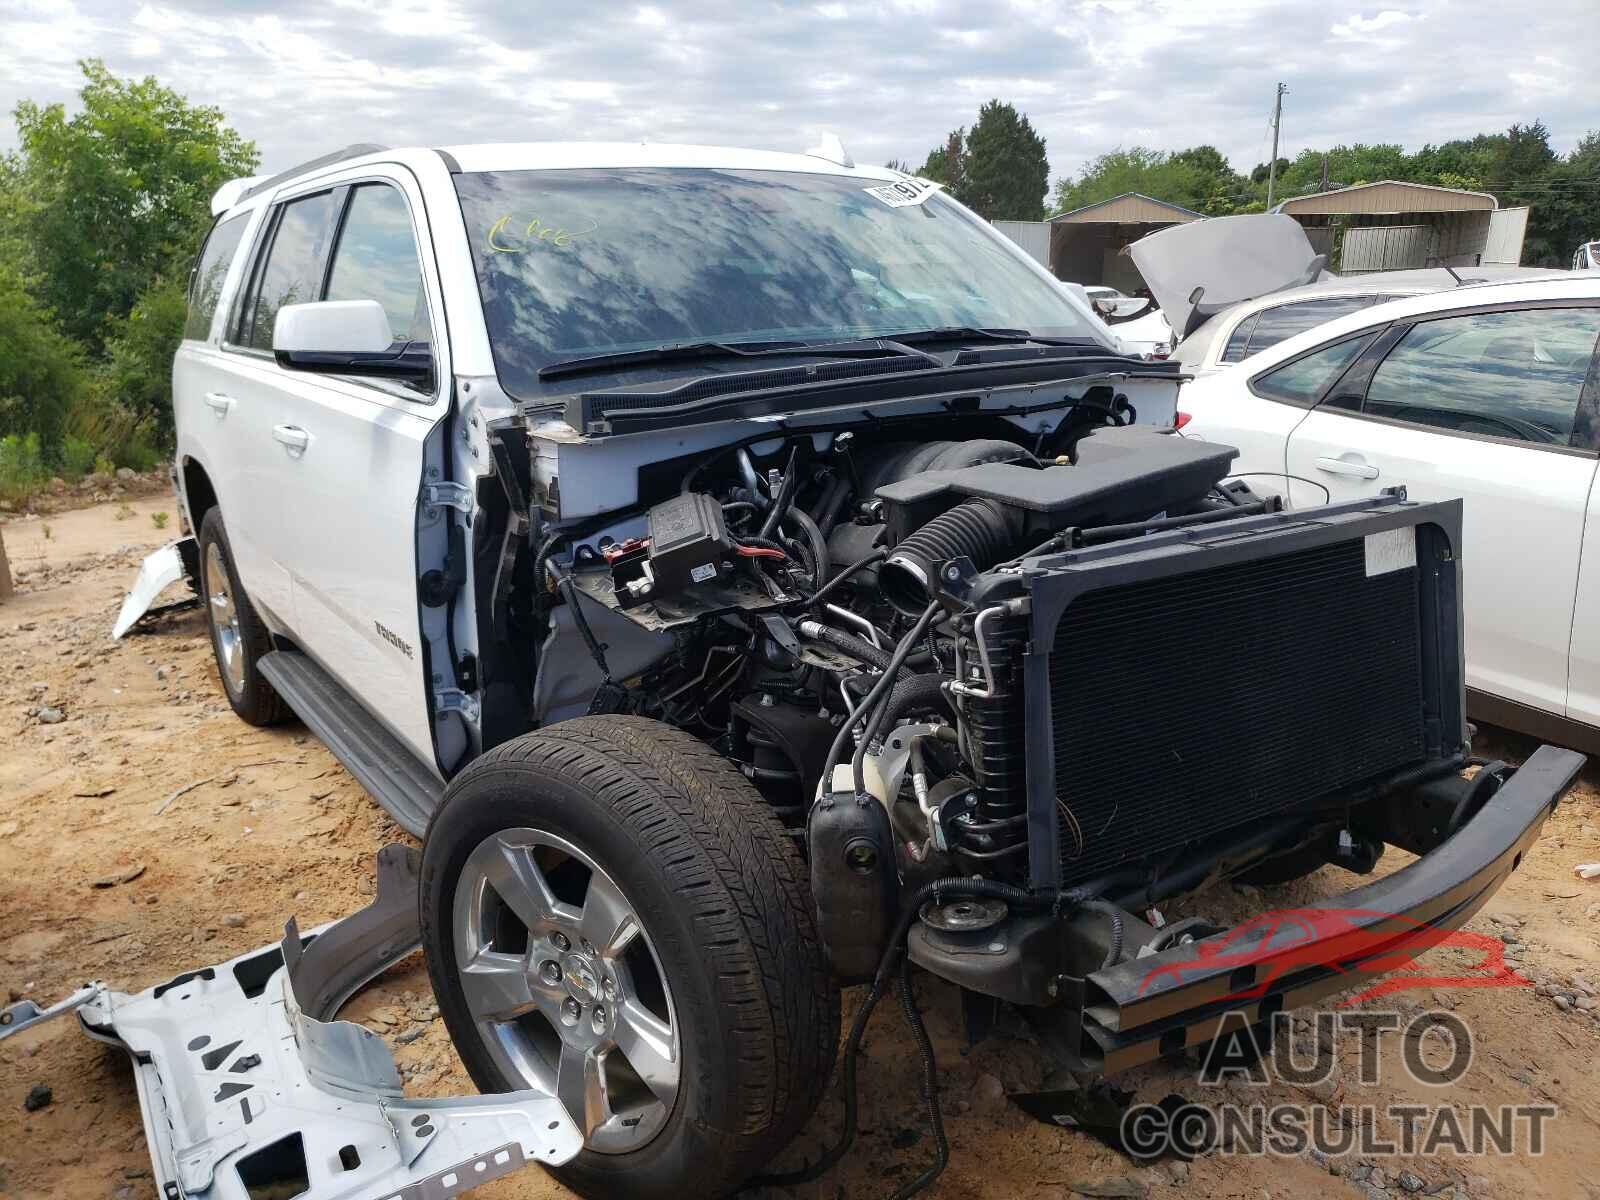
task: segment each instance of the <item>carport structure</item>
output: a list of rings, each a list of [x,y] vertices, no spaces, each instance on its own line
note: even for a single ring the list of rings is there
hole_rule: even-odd
[[[1128,192],[1097,203],[1053,216],[1050,220],[1050,269],[1059,279],[1087,285],[1107,285],[1131,295],[1145,286],[1124,248],[1133,242],[1161,228],[1203,219],[1203,214],[1139,193]]]
[[[1284,200],[1273,211],[1287,214],[1303,225],[1316,251],[1328,254],[1330,266],[1344,274],[1444,266],[1519,265],[1529,208],[1500,209],[1496,198],[1488,193],[1391,180],[1384,180]]]

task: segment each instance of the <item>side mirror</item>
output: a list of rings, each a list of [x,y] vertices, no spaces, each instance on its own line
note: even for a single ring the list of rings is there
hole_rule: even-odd
[[[422,342],[394,343],[387,316],[379,303],[370,299],[284,305],[276,314],[273,338],[275,360],[284,368],[316,372],[421,379],[431,377],[433,368],[431,348]]]

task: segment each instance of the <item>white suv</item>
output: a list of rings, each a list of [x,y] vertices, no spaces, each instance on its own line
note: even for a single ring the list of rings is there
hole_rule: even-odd
[[[1176,373],[1119,357],[1094,316],[988,225],[922,181],[833,157],[663,146],[535,145],[395,150],[359,146],[275,177],[227,184],[192,280],[190,317],[174,366],[178,469],[222,681],[237,715],[257,725],[299,714],[407,830],[428,836],[424,927],[442,1008],[476,1082],[489,1092],[529,1086],[557,1093],[583,1127],[587,1148],[565,1177],[588,1194],[608,1194],[619,1169],[637,1192],[726,1191],[791,1135],[814,1106],[834,1055],[839,1002],[805,886],[798,809],[859,681],[878,678],[903,618],[869,613],[856,588],[878,578],[884,505],[863,488],[909,475],[908,438],[922,467],[1045,461],[1095,425],[1172,422]],[[779,745],[760,717],[790,715],[796,743]],[[907,716],[943,706],[936,690],[899,706]],[[927,587],[906,558],[905,591]]]
[[[1064,1068],[1085,1077],[1131,1067],[1208,1036],[1224,1006],[1264,1012],[1350,986],[1354,964],[1238,989],[1236,963],[1204,955],[1201,917],[1157,930],[1138,915],[1219,875],[1280,882],[1333,863],[1361,875],[1391,842],[1421,857],[1344,899],[1385,928],[1402,910],[1423,933],[1464,920],[1509,871],[1582,761],[1555,751],[1469,779],[1459,669],[1458,506],[1377,498],[1287,522],[1270,499],[1222,483],[1237,451],[1175,436],[1177,366],[1122,357],[1089,311],[1009,240],[925,180],[851,164],[836,145],[806,156],[664,146],[518,146],[356,151],[224,188],[194,276],[189,326],[174,365],[178,471],[220,674],[234,710],[258,725],[298,714],[402,826],[422,835],[420,926],[432,983],[454,1044],[479,1088],[557,1096],[584,1143],[560,1177],[584,1196],[726,1195],[798,1131],[822,1095],[838,1045],[839,983],[872,981],[843,1054],[852,1068],[866,1018],[893,982],[922,1042],[930,1122],[943,1166],[935,1066],[904,965],[1059,1026]],[[1410,819],[1421,786],[1456,816],[1425,827]],[[1383,965],[1406,938],[1385,933]]]

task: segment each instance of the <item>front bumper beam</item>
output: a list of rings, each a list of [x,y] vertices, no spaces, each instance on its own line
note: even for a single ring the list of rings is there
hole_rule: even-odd
[[[1312,915],[1339,913],[1338,922],[1312,922],[1312,936],[1304,936],[1306,924],[1263,926],[1255,943],[1236,938],[1228,954],[1208,963],[1204,939],[1089,975],[1084,997],[1083,1035],[1099,1051],[1099,1068],[1108,1075],[1149,1061],[1164,1053],[1210,1042],[1226,1020],[1252,1023],[1384,976],[1408,956],[1437,944],[1439,933],[1457,930],[1476,914],[1516,867],[1585,763],[1584,755],[1546,745],[1534,753],[1468,823],[1437,847],[1401,869],[1341,896],[1304,907]],[[1273,968],[1286,960],[1296,966],[1273,977]]]
[[[583,1136],[558,1099],[538,1091],[431,1099],[406,1099],[392,1058],[381,1039],[360,1025],[334,1020],[338,1010],[360,986],[419,946],[416,903],[418,856],[403,846],[390,846],[378,855],[378,894],[371,907],[302,936],[291,919],[281,942],[216,965],[186,972],[133,996],[94,983],[47,1011],[25,1001],[0,1013],[0,1039],[74,1008],[86,1035],[126,1050],[132,1062],[155,1180],[162,1199],[247,1200],[253,1194],[295,1195],[302,1200],[445,1200],[536,1160],[558,1166],[579,1153]]]
[[[1085,1074],[1113,1074],[1213,1040],[1225,1026],[1262,1022],[1277,1012],[1307,1005],[1348,989],[1372,986],[1461,929],[1515,869],[1586,762],[1582,754],[1545,745],[1536,751],[1459,829],[1405,867],[1345,894],[1298,908],[1265,912],[1247,924],[1140,957],[1133,933],[1118,964],[1080,977],[1058,971],[1063,937],[1082,937],[1083,928],[1070,924],[1064,934],[1050,917],[1011,917],[1006,927],[955,953],[937,948],[920,924],[913,928],[909,945],[911,960],[964,986],[1019,1003],[1047,1008],[1058,1035],[1051,1041],[1077,1060],[1069,1065]],[[1124,918],[1129,931],[1155,933],[1130,912]],[[1507,978],[1487,962],[1475,982]]]

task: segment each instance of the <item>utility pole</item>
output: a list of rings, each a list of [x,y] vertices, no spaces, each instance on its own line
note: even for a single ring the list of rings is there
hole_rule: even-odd
[[[1273,205],[1275,186],[1276,164],[1279,154],[1279,137],[1281,118],[1282,97],[1287,91],[1286,83],[1278,82],[1276,88],[1274,111],[1272,122],[1273,134],[1271,157],[1269,164],[1269,174],[1266,204],[1269,212]]]

